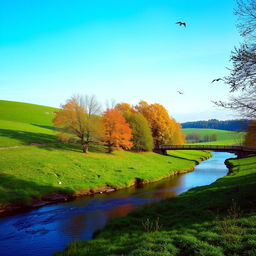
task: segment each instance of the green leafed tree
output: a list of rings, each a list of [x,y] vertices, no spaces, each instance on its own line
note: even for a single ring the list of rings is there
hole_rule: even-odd
[[[147,121],[143,115],[139,113],[133,112],[126,112],[125,111],[124,116],[129,125],[132,130],[132,134],[133,136],[132,140],[133,144],[133,148],[131,148],[135,151],[152,151],[153,147],[154,147],[152,133],[151,135],[151,130]]]

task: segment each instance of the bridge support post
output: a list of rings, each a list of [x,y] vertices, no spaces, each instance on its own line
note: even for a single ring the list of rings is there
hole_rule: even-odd
[[[158,148],[155,148],[153,151],[156,153],[164,155],[167,155],[167,150]]]
[[[254,154],[251,152],[240,151],[235,153],[236,154],[238,158],[242,158],[247,157],[253,155],[255,155],[255,152]]]

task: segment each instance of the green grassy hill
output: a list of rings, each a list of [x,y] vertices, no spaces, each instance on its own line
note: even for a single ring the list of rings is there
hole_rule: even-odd
[[[19,102],[9,101],[0,100],[0,120],[3,120],[15,122],[19,122],[36,125],[45,126],[52,126],[52,120],[54,115],[54,111],[56,111],[59,109],[50,107],[33,104]]]
[[[207,142],[195,143],[199,145],[202,144],[207,145],[205,144],[216,145],[226,145],[241,144],[243,141],[245,133],[243,132],[237,132],[227,131],[214,129],[210,129],[190,128],[184,128],[186,129],[182,129],[183,134],[199,133],[200,135],[200,139],[204,139],[202,138],[206,135],[210,135],[215,134],[217,135],[217,141]]]
[[[52,125],[52,120],[54,116],[54,111],[59,110],[55,108],[26,103],[7,101],[0,100],[0,147],[15,146],[25,145],[33,143],[47,143],[55,141],[55,135],[54,128]]]

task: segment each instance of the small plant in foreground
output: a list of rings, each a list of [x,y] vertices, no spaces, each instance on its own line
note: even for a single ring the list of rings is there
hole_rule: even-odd
[[[154,221],[151,221],[148,217],[143,223],[142,221],[142,226],[143,226],[146,232],[152,232],[159,231],[162,227],[163,226],[159,224],[159,217],[157,217],[158,218]]]
[[[244,231],[241,224],[238,223],[238,219],[241,215],[242,213],[240,208],[237,204],[233,198],[232,201],[230,208],[228,210],[228,215],[221,221],[220,222],[220,233],[223,235],[243,235],[244,233]],[[232,236],[227,236],[228,239],[228,237],[232,240]],[[230,242],[234,242],[235,241],[230,241]]]

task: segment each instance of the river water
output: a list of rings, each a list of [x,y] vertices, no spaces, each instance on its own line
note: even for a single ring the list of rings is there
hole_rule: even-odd
[[[91,239],[95,230],[103,228],[107,221],[114,217],[120,216],[124,216],[132,210],[146,204],[159,201],[168,197],[173,197],[194,187],[198,186],[207,185],[213,182],[217,179],[227,174],[228,170],[224,163],[225,159],[236,156],[230,153],[216,152],[213,157],[203,162],[196,167],[195,171],[168,178],[155,183],[147,184],[140,188],[131,188],[122,190],[107,194],[100,194],[66,203],[61,203],[44,207],[24,213],[17,214],[9,217],[0,218],[0,256],[30,256],[51,255],[57,251],[63,250],[68,243],[74,240]]]

